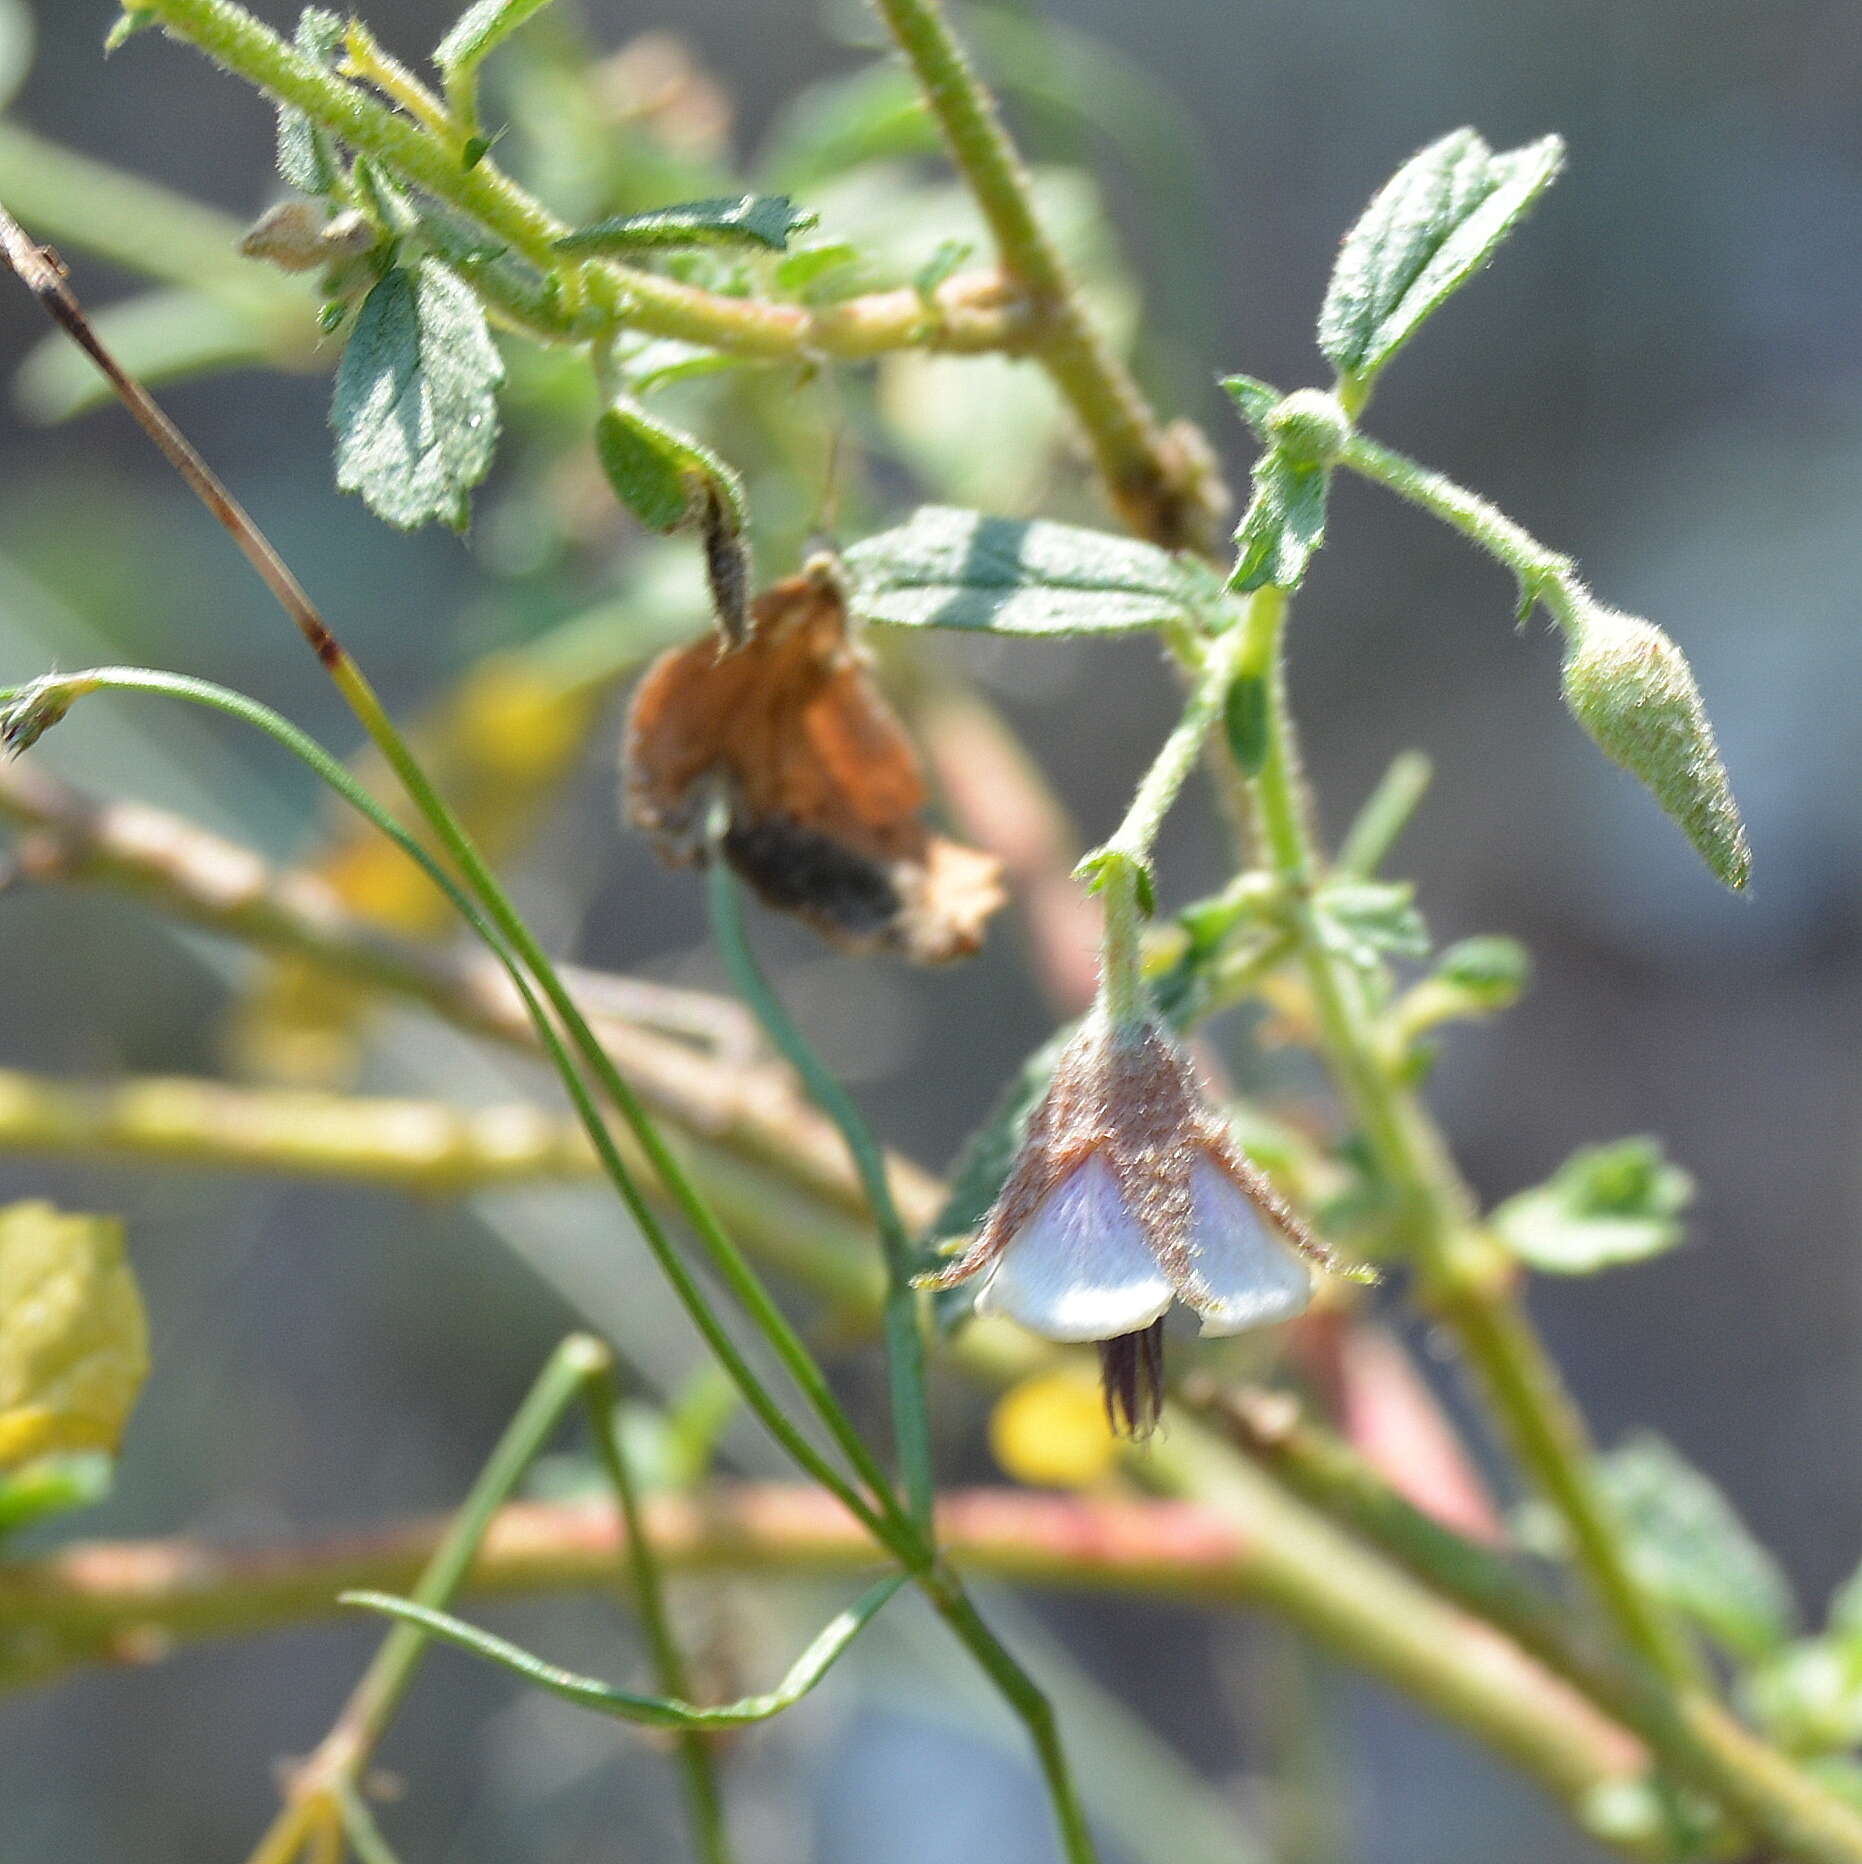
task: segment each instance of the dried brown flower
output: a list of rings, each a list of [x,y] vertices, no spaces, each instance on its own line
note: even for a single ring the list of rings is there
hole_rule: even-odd
[[[768,905],[798,916],[849,950],[892,949],[925,964],[967,955],[980,946],[986,921],[1005,899],[997,860],[930,832],[921,816],[929,796],[917,754],[850,637],[845,603],[825,565],[774,585],[752,603],[747,637],[737,646],[712,636],[659,658],[635,692],[626,734],[624,802],[629,817],[652,836],[663,857],[680,865],[706,858],[711,807],[721,797],[728,817],[721,841],[723,856]]]

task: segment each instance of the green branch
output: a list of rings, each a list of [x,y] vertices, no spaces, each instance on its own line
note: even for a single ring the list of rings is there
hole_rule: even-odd
[[[945,137],[951,155],[991,231],[1005,269],[1032,297],[1040,322],[1030,352],[1046,371],[1084,430],[1112,503],[1125,523],[1141,535],[1168,547],[1206,547],[1213,538],[1222,493],[1205,441],[1183,426],[1164,431],[1137,386],[1089,315],[1071,273],[1038,216],[1026,170],[1002,122],[995,101],[971,65],[937,0],[873,0],[908,62]]]
[[[949,280],[928,297],[907,287],[820,309],[717,294],[641,269],[608,262],[567,262],[555,243],[571,231],[487,157],[467,165],[464,137],[444,137],[323,67],[230,0],[138,0],[137,8],[219,64],[305,116],[491,231],[549,280],[559,280],[560,296],[508,301],[501,307],[539,337],[596,342],[621,327],[772,360],[806,360],[823,354],[855,359],[911,346],[970,353],[1024,348],[1033,335],[1029,310],[993,276],[970,274]]]

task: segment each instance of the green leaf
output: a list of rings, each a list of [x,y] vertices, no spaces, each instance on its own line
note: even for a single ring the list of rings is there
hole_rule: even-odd
[[[1826,1621],[1829,1632],[1854,1648],[1858,1657],[1862,1659],[1862,1568],[1858,1570],[1831,1594]]]
[[[106,35],[103,48],[106,56],[116,51],[133,37],[156,28],[160,23],[156,13],[146,8],[126,3]]]
[[[907,1580],[901,1573],[881,1581],[830,1622],[796,1662],[776,1690],[713,1708],[615,1690],[602,1682],[554,1666],[515,1645],[442,1612],[374,1591],[341,1593],[339,1602],[369,1609],[417,1627],[442,1640],[501,1667],[537,1687],[597,1713],[652,1726],[686,1729],[730,1728],[768,1720],[811,1692],[861,1631]]]
[[[1795,1641],[1749,1670],[1739,1680],[1740,1703],[1770,1737],[1796,1755],[1851,1750],[1862,1737],[1862,1652],[1842,1639],[1831,1637]]]
[[[1509,1199],[1492,1213],[1492,1228],[1518,1257],[1544,1273],[1583,1274],[1661,1254],[1683,1240],[1682,1215],[1694,1195],[1690,1176],[1666,1160],[1658,1140],[1640,1136],[1575,1152],[1547,1183]]]
[[[1781,1649],[1792,1635],[1796,1610],[1780,1570],[1717,1487],[1660,1436],[1644,1432],[1633,1436],[1595,1464],[1599,1485],[1618,1526],[1635,1577],[1650,1593],[1744,1660],[1765,1657]],[[1521,1537],[1537,1551],[1563,1554],[1563,1526],[1542,1503],[1521,1510]]]
[[[1320,465],[1297,465],[1276,448],[1263,455],[1253,471],[1253,496],[1234,535],[1238,555],[1228,586],[1240,594],[1270,586],[1291,591],[1300,587],[1312,555],[1324,542],[1329,469]]]
[[[469,491],[486,476],[495,450],[499,425],[494,391],[503,377],[503,365],[476,296],[436,260],[425,258],[412,270],[396,266],[373,287],[356,318],[337,374],[331,419],[337,435],[337,484],[359,494],[377,514],[393,525],[409,529],[436,518],[462,530],[469,519]]]
[[[27,1202],[0,1209],[0,1469],[15,1467],[49,1455],[115,1449],[148,1371],[147,1321],[126,1253],[121,1223],[109,1218],[62,1213],[46,1202]]]
[[[1503,935],[1479,935],[1456,942],[1443,952],[1433,977],[1489,1008],[1506,1008],[1522,994],[1532,979],[1532,956],[1520,941]]]
[[[435,49],[434,62],[448,81],[474,68],[506,37],[544,7],[550,0],[476,0],[450,29]]]
[[[302,111],[282,104],[277,112],[277,166],[285,183],[305,194],[319,196],[331,193],[340,179],[340,166],[331,137]],[[336,13],[312,6],[302,12],[294,37],[295,48],[322,67],[333,68],[344,42],[344,24]]]
[[[946,239],[938,243],[931,256],[913,275],[913,288],[920,297],[928,302],[934,298],[938,288],[964,264],[975,250],[973,242],[956,239]]]
[[[901,62],[885,60],[805,88],[784,106],[767,140],[759,172],[790,187],[811,191],[864,164],[904,160],[936,154],[941,142],[916,82]]]
[[[741,640],[746,627],[749,567],[745,542],[747,515],[741,480],[736,471],[698,441],[650,415],[633,402],[622,401],[605,410],[597,421],[596,448],[602,469],[619,499],[649,528],[665,534],[696,523],[703,535],[707,578],[717,619],[729,640]]]
[[[1245,421],[1263,444],[1271,443],[1266,421],[1283,399],[1279,391],[1263,381],[1242,374],[1234,374],[1221,379],[1220,386],[1229,394]]]
[[[109,1495],[114,1475],[114,1458],[100,1451],[43,1456],[12,1471],[0,1472],[0,1538],[45,1519],[99,1503]]]
[[[746,195],[702,200],[605,220],[555,240],[558,251],[581,255],[622,255],[637,251],[698,246],[750,246],[786,252],[792,234],[816,224],[815,213],[795,209],[787,195]]]
[[[633,392],[638,395],[675,382],[766,364],[766,360],[668,338],[650,339],[617,358],[619,369]]]
[[[1319,318],[1319,347],[1342,375],[1362,379],[1373,377],[1441,304],[1482,266],[1560,171],[1565,146],[1556,136],[1497,155],[1471,127],[1454,132],[1419,152],[1378,193],[1344,241]]]
[[[1058,523],[991,518],[965,509],[921,507],[905,525],[855,544],[845,555],[854,611],[871,622],[908,627],[938,627],[1027,636],[1122,632],[1199,621],[1219,600],[1213,579],[1191,561],[1126,538]]]
[[[817,292],[820,281],[855,264],[862,257],[858,247],[844,239],[825,239],[808,243],[794,249],[777,265],[774,276],[776,285],[781,291],[806,299]]]
[[[1337,881],[1322,887],[1313,904],[1320,935],[1329,948],[1362,970],[1374,971],[1385,957],[1426,958],[1431,947],[1426,926],[1413,902],[1414,887],[1407,882]]]
[[[1129,878],[1140,913],[1147,919],[1156,916],[1155,876],[1150,862],[1114,847],[1102,847],[1089,852],[1074,868],[1072,878],[1083,885],[1090,894],[1103,893],[1118,875]]]
[[[667,534],[697,519],[703,511],[706,489],[715,487],[742,530],[745,513],[740,475],[700,442],[628,403],[617,403],[600,416],[595,434],[600,465],[619,499],[650,529]]]

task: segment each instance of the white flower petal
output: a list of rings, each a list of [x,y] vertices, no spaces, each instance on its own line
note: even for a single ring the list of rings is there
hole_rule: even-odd
[[[1311,1294],[1311,1273],[1305,1260],[1278,1234],[1224,1170],[1200,1157],[1191,1169],[1192,1217],[1189,1240],[1193,1266],[1204,1287],[1184,1297],[1199,1312],[1203,1334],[1224,1335],[1288,1319],[1305,1309]]]
[[[1031,1331],[1056,1342],[1104,1340],[1147,1327],[1164,1313],[1175,1294],[1128,1208],[1109,1166],[1095,1153],[1051,1191],[1008,1244],[976,1298],[978,1313],[1001,1313]]]

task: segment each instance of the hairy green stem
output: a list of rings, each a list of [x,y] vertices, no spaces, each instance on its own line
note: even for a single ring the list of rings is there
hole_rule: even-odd
[[[1123,820],[1098,853],[1119,853],[1140,866],[1147,866],[1151,850],[1166,815],[1190,775],[1214,724],[1221,718],[1229,693],[1252,645],[1244,626],[1232,625],[1205,645],[1185,708],[1137,788]]]
[[[1433,772],[1431,761],[1425,753],[1411,749],[1396,755],[1341,841],[1332,869],[1339,876],[1362,880],[1374,877],[1426,794]]]
[[[1269,680],[1267,753],[1255,783],[1265,852],[1289,892],[1305,972],[1326,1055],[1396,1203],[1396,1223],[1417,1267],[1423,1298],[1454,1327],[1524,1467],[1568,1525],[1579,1565],[1628,1646],[1678,1684],[1692,1684],[1700,1673],[1690,1648],[1636,1582],[1591,1471],[1592,1452],[1580,1417],[1511,1291],[1512,1266],[1480,1229],[1474,1204],[1435,1128],[1382,1042],[1359,980],[1322,936],[1310,901],[1320,867],[1299,778],[1297,747],[1279,645],[1287,607],[1285,593],[1268,588],[1253,597],[1251,624],[1276,641]]]
[[[743,923],[739,889],[725,861],[714,853],[707,879],[715,935],[735,986],[803,1080],[809,1094],[840,1127],[869,1197],[887,1265],[887,1285],[883,1316],[897,1449],[910,1512],[926,1547],[936,1552],[935,1487],[923,1338],[909,1237],[891,1192],[881,1150],[853,1100],[815,1053],[758,968]],[[982,1618],[953,1572],[934,1569],[919,1574],[921,1586],[944,1621],[975,1658],[1029,1732],[1054,1809],[1056,1823],[1070,1864],[1091,1864],[1096,1856],[1051,1705]]]
[[[1359,433],[1351,434],[1336,462],[1400,495],[1463,534],[1511,570],[1518,579],[1524,604],[1542,599],[1562,626],[1568,626],[1575,601],[1582,591],[1572,560],[1544,545],[1480,495]]]
[[[1209,474],[1184,436],[1173,447],[1136,384],[1088,315],[1068,267],[1037,215],[1028,175],[992,97],[957,40],[939,0],[872,0],[916,75],[955,162],[991,231],[1005,268],[1029,293],[1039,310],[1039,332],[1031,349],[1084,429],[1111,500],[1130,528],[1167,547],[1207,545],[1214,531]]]
[[[1096,1864],[1097,1852],[1050,1701],[979,1614],[973,1602],[959,1585],[950,1580],[929,1590],[934,1607],[992,1681],[1029,1732],[1047,1789],[1067,1864]]]
[[[760,1419],[789,1453],[820,1478],[914,1571],[929,1558],[877,1461],[835,1396],[819,1364],[726,1232],[596,1035],[550,959],[493,874],[477,845],[438,793],[357,663],[351,658],[277,550],[168,415],[102,344],[61,268],[0,208],[0,250],[56,323],[89,355],[137,422],[239,548],[301,635],[463,880],[465,891],[318,746],[269,710],[204,682],[169,680],[168,689],[246,716],[294,750],[425,869],[505,967],[570,1093],[605,1168],[662,1271]],[[571,1047],[631,1130],[654,1173],[694,1231],[717,1272],[765,1338],[794,1384],[870,1491],[870,1501],[852,1488],[791,1424],[731,1340],[649,1206],[550,1022],[532,998],[531,981],[546,999]],[[247,19],[223,0],[202,0],[213,12]]]
[[[856,358],[909,346],[969,352],[1023,347],[1032,335],[1027,307],[1013,302],[996,279],[971,275],[946,281],[929,299],[908,287],[820,309],[726,296],[611,261],[566,261],[554,244],[570,230],[487,157],[468,167],[458,138],[442,137],[318,64],[230,0],[138,0],[137,9],[263,91],[305,112],[313,121],[495,233],[529,264],[569,285],[562,302],[504,294],[500,307],[539,337],[584,341],[621,327],[774,360],[804,360],[823,354]]]

